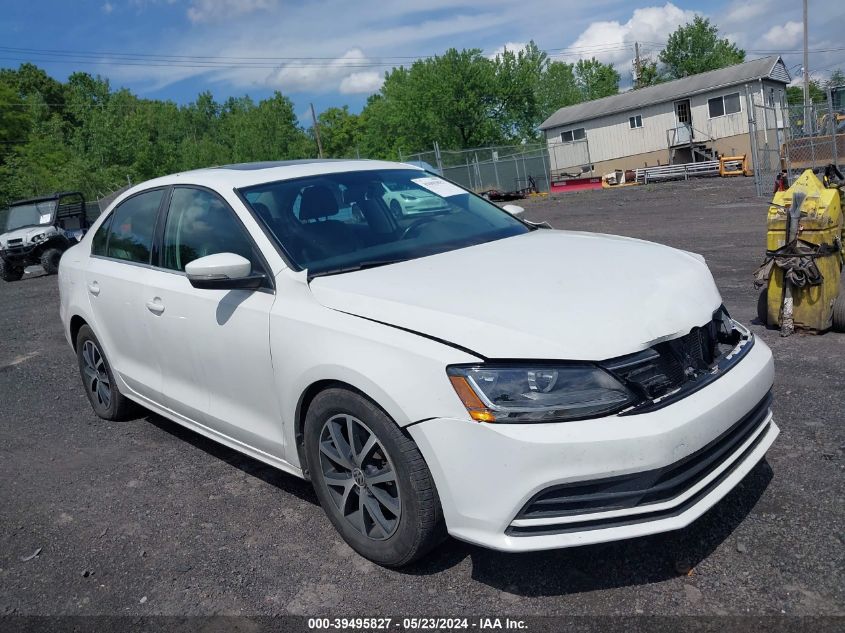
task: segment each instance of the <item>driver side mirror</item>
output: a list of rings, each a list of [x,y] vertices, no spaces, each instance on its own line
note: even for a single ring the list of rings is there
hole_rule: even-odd
[[[199,258],[187,264],[185,270],[188,279],[192,286],[199,289],[256,289],[263,285],[266,279],[266,275],[262,273],[252,273],[252,265],[248,259],[233,253],[219,253]]]
[[[520,206],[511,204],[507,204],[500,207],[504,210],[512,215],[517,216],[524,212],[524,208]]]

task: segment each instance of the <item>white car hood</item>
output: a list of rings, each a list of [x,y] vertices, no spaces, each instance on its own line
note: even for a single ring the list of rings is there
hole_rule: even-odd
[[[54,226],[50,225],[42,225],[40,226],[28,226],[19,228],[0,235],[0,247],[6,247],[10,239],[14,239],[23,238],[23,244],[28,244],[33,236],[43,233],[52,234],[56,232]]]
[[[645,349],[659,339],[674,338],[708,322],[722,301],[709,270],[699,256],[650,242],[599,234],[545,230],[537,230],[527,234],[382,267],[312,279],[311,288],[316,299],[326,307],[418,332],[469,349],[486,358],[517,359],[602,360]]]

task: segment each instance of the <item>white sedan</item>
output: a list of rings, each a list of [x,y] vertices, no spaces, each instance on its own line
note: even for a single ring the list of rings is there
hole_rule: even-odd
[[[685,527],[721,499],[760,461],[778,434],[770,409],[773,364],[770,349],[727,313],[702,257],[640,240],[549,229],[518,218],[454,184],[409,165],[372,161],[296,161],[225,166],[178,174],[140,184],[119,197],[79,243],[64,254],[60,265],[61,315],[66,335],[76,352],[84,388],[96,414],[105,419],[123,418],[138,404],[225,445],[312,483],[330,521],[355,550],[379,564],[399,567],[421,556],[448,535],[488,547],[511,552],[557,548],[622,539]],[[386,182],[439,199],[440,212],[397,218],[383,201]]]

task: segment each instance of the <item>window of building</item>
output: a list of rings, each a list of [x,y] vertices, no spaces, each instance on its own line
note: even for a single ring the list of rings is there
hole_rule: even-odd
[[[708,105],[710,119],[725,115],[737,113],[741,112],[740,92],[736,92],[725,95],[708,99]]]
[[[246,231],[229,207],[218,197],[209,191],[178,186],[173,192],[165,226],[163,247],[164,267],[173,270],[184,271],[187,264],[200,257],[226,252],[238,254],[251,261],[255,270],[255,260],[251,241]]]
[[[641,128],[643,124],[642,123],[642,119],[641,115],[637,115],[629,117],[629,125],[631,129]]]
[[[561,137],[561,142],[571,142],[585,139],[586,136],[585,132],[585,128],[579,128],[575,129],[569,130],[562,132]]]
[[[112,258],[141,263],[149,263],[155,223],[159,207],[164,191],[160,189],[142,193],[131,198],[120,204],[114,211],[110,226],[107,249],[107,256]]]

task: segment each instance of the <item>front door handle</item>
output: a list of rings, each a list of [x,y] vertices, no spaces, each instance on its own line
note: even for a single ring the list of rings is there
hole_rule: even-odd
[[[90,293],[94,296],[98,296],[100,293],[100,288],[97,282],[95,281],[88,284],[88,289]]]
[[[146,303],[147,309],[151,312],[158,315],[162,314],[164,312],[165,308],[160,299],[157,298],[152,301]]]

